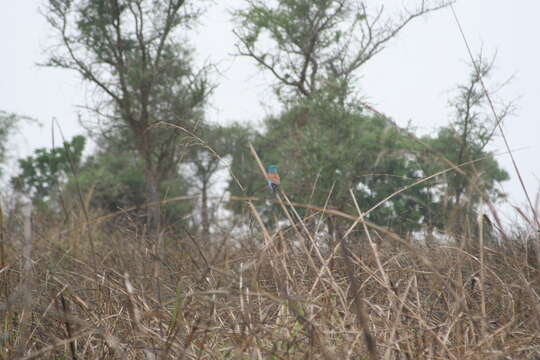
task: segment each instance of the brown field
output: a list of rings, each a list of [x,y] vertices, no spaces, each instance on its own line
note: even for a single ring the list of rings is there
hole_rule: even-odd
[[[86,225],[85,216],[74,213],[69,220],[56,222],[34,216],[31,234],[21,218],[5,226],[0,277],[1,359],[379,359],[540,359],[540,276],[537,255],[532,245],[536,234],[493,232],[463,235],[445,243],[432,240],[427,244],[403,239],[373,224],[363,225],[359,217],[353,232],[332,240],[317,232],[311,220],[298,221],[294,227],[274,229],[254,225],[253,230],[240,236],[230,229],[216,232],[207,244],[189,232],[164,231],[162,238],[165,251],[161,257],[142,227],[126,222],[121,226],[112,220]],[[348,229],[354,222],[341,216]]]

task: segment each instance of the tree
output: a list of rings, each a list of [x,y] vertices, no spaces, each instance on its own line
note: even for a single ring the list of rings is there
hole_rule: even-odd
[[[106,132],[111,127],[125,127],[130,133],[130,139],[144,165],[144,174],[147,190],[147,200],[156,205],[148,206],[148,225],[153,229],[157,229],[160,223],[160,184],[175,168],[179,159],[179,149],[182,132],[159,127],[163,121],[190,130],[198,120],[210,88],[206,79],[206,70],[193,70],[191,52],[180,37],[182,30],[186,31],[201,13],[190,0],[49,0],[46,13],[48,22],[57,32],[60,46],[54,48],[47,65],[76,71],[87,81],[93,85],[103,97],[103,101],[96,101],[95,111],[107,120]]]
[[[33,155],[27,157],[19,160],[20,174],[11,178],[11,183],[14,189],[20,193],[26,194],[31,198],[34,205],[42,206],[52,199],[55,192],[59,192],[73,171],[77,169],[80,165],[85,144],[86,139],[82,136],[76,136],[69,142],[64,142],[62,147],[57,147],[52,149],[42,148],[36,149]]]
[[[144,164],[133,145],[132,134],[127,127],[120,126],[99,134],[93,133],[97,150],[93,154],[89,155],[81,165],[77,177],[70,177],[65,187],[66,199],[70,198],[80,190],[84,194],[89,196],[89,204],[94,210],[112,213],[129,209],[133,209],[128,215],[134,219],[138,225],[146,225],[145,216],[141,216],[146,209],[144,205],[147,199],[145,193],[146,186],[144,172]],[[160,198],[165,200],[173,197],[186,196],[190,188],[190,184],[180,170],[181,164],[176,164],[174,169],[161,180],[159,192]],[[183,219],[193,207],[189,202],[175,202],[164,205],[161,210],[162,226],[169,226],[180,219]]]
[[[475,212],[482,201],[497,201],[505,196],[495,185],[509,179],[508,173],[500,167],[492,152],[487,147],[493,140],[496,127],[496,121],[504,121],[513,110],[513,102],[501,103],[498,115],[498,120],[491,118],[491,113],[488,109],[487,99],[481,81],[487,81],[492,74],[494,58],[489,62],[480,54],[475,61],[475,65],[471,65],[471,71],[467,83],[458,86],[456,95],[449,103],[454,112],[454,118],[449,125],[441,128],[436,137],[425,139],[428,144],[438,153],[455,165],[468,164],[461,168],[461,172],[452,172],[445,175],[444,187],[440,191],[439,197],[441,200],[435,221],[438,228],[442,227],[441,218],[447,218],[453,213],[457,223],[464,224],[466,217],[471,215]],[[448,165],[439,161],[435,162],[431,158],[429,167],[432,172],[439,171]]]
[[[224,132],[224,128],[220,126],[204,125],[198,132],[200,141],[195,141],[190,147],[189,158],[193,173],[193,185],[201,194],[200,214],[203,239],[208,241],[210,234],[210,223],[209,194],[212,183],[212,179],[218,170],[222,169],[224,165],[222,160],[222,156],[226,156],[226,146],[228,140]]]
[[[141,204],[145,203],[145,190],[144,167],[141,159],[135,155],[133,150],[127,150],[119,146],[109,146],[90,156],[81,167],[78,178],[70,178],[65,188],[68,194],[73,194],[77,191],[76,180],[82,193],[91,195],[89,204],[94,209],[112,213],[128,209],[136,209],[128,214],[135,219],[142,209]],[[160,198],[171,198],[188,195],[189,183],[182,175],[177,174],[161,180],[160,186]],[[192,210],[191,202],[177,202],[162,207],[162,223],[169,226],[173,226],[184,219]]]
[[[419,1],[398,15],[388,15],[382,6],[377,9],[369,8],[366,1],[354,0],[283,0],[273,1],[251,0],[245,10],[237,11],[235,15],[240,28],[236,31],[239,54],[253,59],[261,69],[272,74],[276,80],[275,89],[285,108],[281,115],[265,119],[266,130],[257,137],[256,145],[264,161],[278,164],[282,172],[284,189],[299,201],[324,203],[330,195],[330,205],[345,210],[356,211],[347,204],[352,204],[349,189],[353,191],[364,209],[369,209],[395,190],[416,180],[421,169],[414,158],[407,136],[397,131],[388,119],[363,113],[361,104],[356,98],[354,88],[357,71],[376,55],[414,19],[447,6],[449,1]],[[430,202],[430,193],[423,187],[415,187],[411,191],[416,193],[400,194],[368,214],[371,219],[388,225],[401,232],[409,232],[418,227],[422,215],[419,208]],[[243,182],[252,191],[251,181],[261,184],[261,180],[244,176]],[[233,161],[234,166],[245,166],[245,161]],[[329,231],[336,227],[329,221]],[[404,213],[409,217],[403,222]]]
[[[290,108],[277,117],[270,117],[265,120],[265,131],[253,137],[252,141],[264,164],[278,164],[282,180],[281,188],[294,201],[322,205],[328,202],[329,207],[352,213],[356,212],[350,193],[350,189],[364,210],[372,208],[393,192],[417,180],[422,175],[409,137],[397,129],[384,117],[365,114],[359,107],[346,107],[323,100],[304,102],[303,106]],[[370,220],[387,226],[400,233],[406,234],[418,228],[421,224],[423,206],[429,206],[432,198],[427,184],[414,188],[387,201],[368,215]],[[232,169],[250,195],[267,198],[270,194],[254,160],[244,152],[243,157],[239,154],[233,158]],[[299,129],[290,126],[296,116],[303,116],[305,106],[310,106],[311,119]],[[240,195],[243,191],[231,181],[230,190],[233,195]],[[260,204],[261,213],[270,216],[271,210],[267,204]],[[336,230],[336,224],[328,220],[327,225],[331,233]]]
[[[414,19],[447,6],[451,1],[418,1],[398,15],[389,15],[382,4],[376,9],[369,8],[366,0],[280,0],[274,1],[250,0],[246,9],[237,11],[234,16],[240,27],[236,31],[238,53],[253,59],[260,68],[271,73],[277,81],[276,88],[278,94],[292,96],[309,96],[325,89],[330,91],[334,98],[344,101],[350,94],[354,84],[354,73],[377,54],[381,52],[390,41]]]

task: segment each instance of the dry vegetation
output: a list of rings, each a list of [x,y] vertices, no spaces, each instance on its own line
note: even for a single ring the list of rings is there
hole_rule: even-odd
[[[536,220],[527,219],[527,230],[505,229],[500,221],[488,226],[482,214],[461,224],[448,217],[449,234],[443,239],[404,238],[364,219],[357,203],[357,214],[348,214],[332,209],[290,203],[285,193],[276,195],[276,218],[288,219],[288,226],[267,227],[249,198],[232,200],[245,202],[249,220],[225,229],[215,229],[210,239],[181,228],[166,228],[159,236],[147,233],[145,227],[128,213],[111,216],[87,211],[89,200],[73,206],[64,217],[35,215],[31,218],[16,210],[0,219],[0,359],[371,359],[501,359],[540,359],[540,241]],[[349,65],[347,77],[412,19],[426,12],[423,0],[419,13],[404,18],[403,24],[379,33],[370,31],[380,15],[371,24],[365,15],[355,17],[354,25],[365,20],[370,40]],[[297,82],[290,82],[288,74],[278,79],[308,97],[307,87],[315,89],[305,72],[313,67],[312,82],[323,67],[302,52],[303,67]],[[51,0],[52,25],[60,31],[65,46],[79,37],[66,37],[68,18],[61,2]],[[94,61],[88,67],[68,49],[72,58],[52,58],[52,65],[62,68],[74,68],[89,80]],[[130,95],[113,93],[116,88],[125,90],[127,86],[106,88],[96,80],[127,114],[133,113]],[[276,72],[263,56],[258,57],[250,40],[243,53]],[[322,225],[327,217],[333,217],[341,230],[331,237]],[[116,29],[119,42],[108,41],[121,60],[130,48],[120,45],[120,29]],[[133,131],[152,128],[152,119],[141,115]],[[144,115],[152,112],[145,108],[153,93],[143,84]],[[125,72],[123,60],[113,66],[113,74]],[[154,38],[166,40],[169,28]],[[142,64],[159,64],[160,51],[155,59]],[[297,212],[301,206],[308,213],[302,219]],[[143,148],[148,162],[152,148]],[[132,42],[146,52],[143,41]],[[145,130],[139,136],[150,139],[150,132]],[[122,24],[119,11],[113,24]],[[158,73],[157,69],[143,68],[146,73]],[[378,41],[372,41],[377,34],[384,34]],[[525,220],[527,212],[517,210]],[[163,154],[173,154],[168,147]],[[310,52],[317,53],[312,43]]]
[[[33,218],[33,237],[20,223],[7,224],[2,247],[2,269],[0,273],[2,333],[0,359],[48,358],[53,359],[285,359],[308,358],[343,359],[540,359],[540,281],[537,258],[527,234],[506,235],[490,231],[461,239],[460,246],[439,243],[428,246],[408,242],[372,224],[364,226],[359,217],[355,230],[340,239],[329,239],[315,231],[313,211],[308,220],[297,221],[295,226],[276,229],[260,228],[252,235],[216,234],[210,244],[203,244],[186,232],[163,234],[167,254],[158,262],[146,233],[134,225],[114,226],[111,220],[87,226],[82,213],[63,222],[51,223],[50,219]],[[320,209],[319,213],[339,217],[350,226],[355,223],[338,212]],[[291,218],[296,211],[288,204],[282,208]],[[370,340],[376,344],[370,351]]]

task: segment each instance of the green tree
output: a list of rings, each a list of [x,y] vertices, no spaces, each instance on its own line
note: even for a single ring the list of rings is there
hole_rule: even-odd
[[[90,195],[90,204],[92,208],[110,213],[116,212],[127,209],[135,208],[135,212],[130,213],[139,215],[146,200],[145,189],[144,165],[137,153],[130,138],[131,134],[126,128],[120,127],[103,133],[96,138],[98,151],[87,158],[80,170],[77,178],[71,177],[66,187],[68,194],[75,194],[78,186],[83,193]],[[177,164],[176,169],[160,182],[160,199],[166,199],[187,195],[189,188],[189,182],[179,173]],[[172,225],[183,220],[192,209],[191,202],[174,202],[164,206],[162,210],[162,224],[167,225]]]
[[[377,54],[413,20],[448,5],[449,1],[419,1],[399,14],[388,15],[383,7],[370,8],[364,0],[282,0],[271,2],[254,0],[248,2],[248,7],[235,13],[239,28],[236,32],[238,40],[238,53],[254,60],[260,68],[272,74],[276,80],[275,89],[285,108],[281,115],[265,119],[265,130],[256,137],[255,144],[265,163],[277,163],[282,174],[283,188],[297,201],[324,204],[329,195],[330,205],[341,209],[354,211],[349,190],[353,190],[363,209],[369,209],[397,189],[414,181],[421,170],[414,157],[408,137],[396,130],[388,119],[363,113],[354,88],[357,71]],[[392,227],[401,232],[411,231],[418,227],[422,216],[419,208],[430,201],[430,193],[423,187],[415,187],[409,193],[396,196],[369,214],[370,219]],[[250,183],[263,184],[260,178],[248,177],[258,167],[245,165],[246,160],[233,160],[233,170],[241,174],[243,183],[251,191],[258,188]],[[242,167],[251,167],[251,172],[238,170]],[[332,233],[335,226],[329,221],[329,229]],[[236,191],[233,184],[230,191]]]
[[[454,171],[445,175],[445,181],[437,196],[441,199],[438,211],[434,220],[437,227],[442,228],[444,224],[439,219],[444,218],[454,218],[453,222],[464,225],[466,216],[471,216],[482,202],[489,201],[497,201],[505,196],[496,185],[509,179],[509,174],[501,168],[488,146],[493,140],[497,121],[504,121],[513,110],[513,102],[499,102],[500,106],[497,119],[492,119],[491,114],[488,109],[488,102],[481,81],[487,82],[492,74],[494,59],[488,61],[480,55],[475,61],[476,65],[471,65],[471,72],[468,80],[465,84],[457,86],[457,94],[449,103],[454,112],[454,117],[449,125],[441,128],[436,136],[424,140],[439,154],[456,165],[469,164],[462,167],[460,172]],[[448,167],[447,163],[430,159],[427,166],[431,172],[440,171],[443,167]],[[473,225],[476,217],[472,215]]]
[[[198,130],[198,141],[196,141],[190,146],[189,157],[189,162],[192,168],[193,174],[193,185],[196,190],[200,192],[201,199],[200,208],[200,218],[202,235],[205,240],[208,240],[210,236],[210,202],[209,197],[213,178],[218,171],[224,167],[222,157],[226,156],[227,150],[227,137],[223,127],[215,125],[206,125]]]
[[[219,171],[226,169],[230,161],[239,150],[237,146],[243,146],[244,150],[249,138],[250,128],[234,123],[230,125],[204,124],[197,130],[197,138],[193,138],[193,142],[189,147],[189,152],[186,161],[186,165],[191,168],[191,187],[201,195],[200,210],[200,218],[201,232],[204,239],[209,239],[211,227],[212,219],[218,207],[220,200],[214,201],[211,198],[212,191],[219,182],[217,175]],[[232,180],[234,182],[234,173]]]
[[[48,22],[56,30],[60,46],[54,47],[47,65],[76,71],[87,81],[95,86],[102,98],[97,99],[94,111],[106,120],[105,132],[112,127],[122,126],[129,131],[133,146],[143,163],[147,201],[157,205],[149,206],[147,216],[150,227],[156,230],[160,223],[160,184],[175,171],[179,156],[177,151],[183,136],[181,131],[160,126],[163,121],[190,131],[198,120],[210,88],[207,81],[205,69],[195,70],[192,65],[192,50],[186,47],[183,36],[198,17],[200,12],[193,1],[185,0],[74,0],[49,0],[46,12]]]
[[[265,120],[265,131],[251,138],[264,164],[278,164],[282,180],[282,188],[292,200],[320,205],[328,202],[328,206],[352,213],[356,213],[350,193],[351,189],[363,210],[372,208],[393,192],[419,179],[422,173],[416,158],[413,144],[408,136],[394,127],[387,118],[365,114],[361,109],[329,103],[324,100],[309,102],[311,119],[299,128],[288,125],[298,121],[294,118],[304,116],[307,103],[300,107],[293,107],[276,117],[270,117]],[[420,226],[423,214],[422,208],[431,202],[431,194],[427,184],[414,188],[387,201],[368,215],[370,220],[386,225],[401,233],[413,231]],[[251,195],[267,198],[271,196],[252,156],[244,150],[243,154],[233,157],[232,168],[247,191]],[[230,190],[233,195],[239,195],[243,192],[235,183],[231,183]],[[270,215],[270,210],[266,204],[261,204],[261,213]],[[329,221],[328,225],[331,232],[335,231],[335,224]]]
[[[128,212],[132,218],[138,219],[139,214],[146,199],[145,190],[144,166],[141,160],[130,151],[108,152],[101,151],[89,157],[87,161],[82,165],[78,179],[71,178],[66,187],[68,194],[74,194],[77,190],[75,181],[77,181],[82,192],[90,195],[90,204],[93,209],[111,213],[136,208],[133,212]],[[192,202],[186,201],[169,203],[162,206],[162,225],[174,227],[177,223],[187,224],[186,218],[193,210]],[[168,199],[187,195],[189,188],[189,182],[180,175],[176,175],[162,180],[160,184],[160,198]]]
[[[62,147],[57,147],[52,149],[42,148],[36,149],[33,155],[27,157],[19,160],[20,174],[11,178],[11,184],[15,190],[30,197],[35,205],[45,205],[56,193],[60,192],[67,179],[80,165],[81,161],[86,139],[82,136],[76,136],[69,142],[64,142]]]

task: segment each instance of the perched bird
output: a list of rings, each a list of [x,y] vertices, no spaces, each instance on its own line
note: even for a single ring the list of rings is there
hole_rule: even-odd
[[[277,171],[277,166],[275,165],[269,165],[267,169],[267,179],[269,187],[275,192],[279,186],[280,184],[280,177]]]

